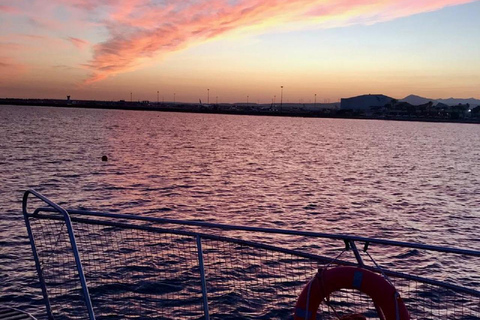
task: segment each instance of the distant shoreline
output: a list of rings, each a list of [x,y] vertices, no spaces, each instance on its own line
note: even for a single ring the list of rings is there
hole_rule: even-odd
[[[0,105],[16,105],[36,107],[53,107],[76,108],[92,109],[125,110],[150,111],[191,113],[245,115],[260,116],[275,116],[294,117],[317,118],[355,119],[360,120],[381,120],[402,121],[425,122],[458,123],[463,123],[480,124],[480,117],[463,119],[456,119],[440,117],[392,116],[375,116],[363,114],[357,110],[350,110],[334,109],[330,107],[336,103],[322,104],[318,104],[319,107],[326,106],[331,108],[319,108],[318,110],[308,110],[301,108],[307,104],[258,104],[254,103],[210,104],[171,102],[161,102],[157,103],[153,102],[102,101],[90,100],[68,100],[46,99],[5,99],[0,99]]]

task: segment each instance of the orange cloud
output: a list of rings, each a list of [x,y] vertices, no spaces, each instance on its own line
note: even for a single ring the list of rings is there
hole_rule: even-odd
[[[167,1],[160,3],[147,0],[127,0],[119,2],[108,1],[111,12],[105,24],[110,35],[109,39],[94,46],[94,54],[92,59],[86,66],[94,72],[86,83],[103,80],[111,76],[138,68],[145,60],[182,49],[207,40],[226,35],[233,31],[246,30],[250,32],[261,32],[274,28],[286,29],[291,28],[323,28],[356,24],[370,24],[443,8],[447,6],[472,2],[472,0],[379,0],[375,1],[367,0],[244,0]],[[95,9],[95,0],[76,0],[75,4],[89,10]]]
[[[25,65],[19,63],[11,58],[7,57],[1,57],[0,60],[0,69],[4,70],[9,69],[14,69],[21,70],[25,69]]]
[[[19,62],[14,59],[7,56],[0,56],[0,84],[4,85],[13,79],[17,78],[24,74],[28,69],[26,65]]]

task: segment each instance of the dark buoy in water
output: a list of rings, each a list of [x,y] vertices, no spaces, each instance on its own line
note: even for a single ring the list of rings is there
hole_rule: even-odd
[[[104,156],[103,155],[101,159],[103,160],[101,161],[108,161],[108,157],[105,155]]]

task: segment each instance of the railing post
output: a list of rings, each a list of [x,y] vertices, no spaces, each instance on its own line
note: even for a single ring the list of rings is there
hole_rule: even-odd
[[[358,263],[360,267],[364,267],[364,263],[362,258],[358,250],[354,241],[352,240],[350,240],[349,243],[350,247],[352,250]]]
[[[209,320],[208,300],[207,293],[206,282],[204,265],[203,254],[201,239],[200,235],[197,235],[196,238],[197,245],[198,257],[200,272],[202,291],[203,304],[204,314],[205,320]]]
[[[36,254],[36,249],[32,241],[33,237],[28,219],[27,204],[28,200],[28,196],[30,193],[50,206],[55,209],[56,212],[62,215],[68,232],[71,248],[73,253],[84,298],[88,314],[90,320],[95,320],[95,317],[91,300],[80,257],[70,217],[67,211],[60,206],[34,190],[29,190],[24,193],[22,207],[23,213],[27,222],[27,228],[32,245],[32,249],[34,249],[34,258]],[[37,271],[40,270],[39,277],[43,280],[42,291],[45,290],[44,296],[48,297],[45,285],[41,271],[40,263],[37,256],[38,264]],[[52,316],[50,306],[47,299],[46,303],[47,307],[47,312],[50,312],[50,316]]]
[[[89,316],[89,319],[95,320],[95,317],[91,300],[89,292],[88,287],[79,254],[70,218],[67,212],[65,210],[65,221],[69,235],[71,245],[77,267],[78,272],[83,293],[84,294],[84,298]]]
[[[26,210],[26,203],[28,196],[27,191],[24,195],[23,203],[24,203],[23,209],[23,213],[28,234],[32,250],[36,268],[39,279],[42,292],[44,299],[47,315],[49,320],[53,320],[54,319],[49,299],[45,281],[42,270],[39,257],[37,251],[35,241],[28,216]]]

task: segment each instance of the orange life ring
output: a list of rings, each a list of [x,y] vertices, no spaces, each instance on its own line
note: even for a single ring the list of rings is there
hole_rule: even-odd
[[[383,319],[390,320],[409,320],[410,318],[407,310],[401,298],[399,297],[395,288],[381,276],[371,271],[362,268],[344,266],[346,267],[337,267],[330,269],[321,269],[317,274],[305,287],[302,291],[295,306],[294,320],[314,320],[319,306],[322,301],[332,293],[341,289],[356,289],[370,296],[374,302],[379,313],[383,313]]]

